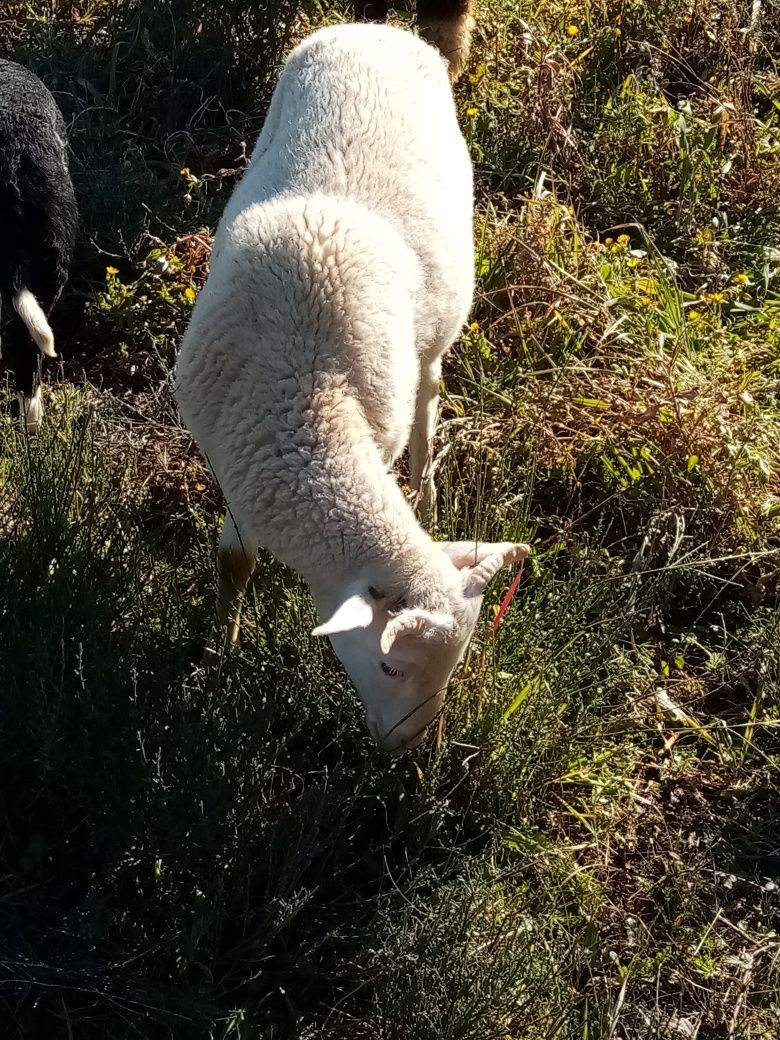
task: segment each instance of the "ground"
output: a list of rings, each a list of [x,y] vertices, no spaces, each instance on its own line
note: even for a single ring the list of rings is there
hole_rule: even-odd
[[[66,0],[7,4],[0,15],[0,50],[35,69],[55,92],[66,116],[84,229],[70,287],[53,321],[64,362],[46,368],[46,424],[28,441],[4,404],[0,418],[0,1035],[30,1038],[331,1038],[335,1040],[764,1040],[780,1032],[780,871],[778,591],[780,568],[780,214],[780,9],[772,1],[482,0],[471,63],[455,94],[477,173],[477,297],[470,324],[445,365],[439,438],[439,534],[517,538],[534,544],[517,594],[495,634],[489,625],[506,586],[497,581],[440,727],[413,758],[391,764],[368,741],[358,704],[328,647],[308,637],[315,615],[304,587],[278,563],[265,563],[252,589],[242,645],[210,676],[193,667],[193,648],[211,625],[220,500],[175,415],[167,382],[176,348],[207,266],[211,231],[257,134],[281,59],[293,41],[341,12],[310,1]]]

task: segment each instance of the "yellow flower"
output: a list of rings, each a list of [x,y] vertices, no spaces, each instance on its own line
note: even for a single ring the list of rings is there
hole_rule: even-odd
[[[189,177],[190,175],[190,169],[186,167],[180,169],[180,175],[184,176],[185,177]]]
[[[106,266],[106,276],[115,276],[119,274],[118,268],[111,266]]]
[[[749,280],[748,275],[740,273],[734,276],[733,281],[738,285],[744,285],[748,284]]]
[[[723,303],[725,298],[723,293],[717,292],[715,293],[711,293],[706,295],[705,299],[709,302],[714,303]]]
[[[636,268],[640,265],[641,261],[638,257],[631,257],[626,264],[630,268]]]
[[[617,242],[624,245],[630,243],[630,236],[626,234],[622,234],[617,238]]]
[[[701,313],[695,310],[690,310],[688,313],[688,318],[691,323],[695,323],[701,320]]]
[[[613,34],[615,37],[619,37],[623,34],[621,28],[617,27],[613,29]]]
[[[649,307],[653,305],[654,301],[650,296],[644,296],[640,298],[640,304],[644,307]]]
[[[476,107],[469,107],[466,111],[466,115],[470,117],[476,116],[480,110]]]
[[[606,246],[610,246],[614,243],[614,239],[610,237],[608,237],[604,239],[604,243]]]
[[[476,333],[480,331],[480,326],[478,322],[474,321],[469,325],[469,329],[472,333]]]
[[[184,291],[184,297],[189,301],[194,301],[196,297],[196,292],[191,286],[187,286]]]
[[[574,37],[579,34],[579,27],[574,24],[569,24],[566,28],[566,32],[569,37]]]
[[[622,247],[618,244],[613,244],[610,248],[610,252],[613,254],[617,254],[622,251]]]

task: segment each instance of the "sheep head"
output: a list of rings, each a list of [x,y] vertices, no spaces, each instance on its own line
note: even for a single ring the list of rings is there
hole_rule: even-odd
[[[313,630],[314,636],[328,636],[365,706],[369,730],[380,745],[396,755],[417,745],[427,727],[440,710],[448,682],[464,654],[476,624],[487,584],[500,569],[522,560],[531,550],[523,543],[434,542],[431,551],[442,554],[431,573],[443,575],[444,588],[433,590],[446,607],[434,610],[408,603],[397,610],[385,595],[372,585],[370,576],[362,575],[342,596],[325,621]]]

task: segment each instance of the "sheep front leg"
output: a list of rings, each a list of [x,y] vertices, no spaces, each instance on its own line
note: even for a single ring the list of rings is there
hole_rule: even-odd
[[[416,398],[415,415],[410,438],[409,451],[410,485],[416,496],[416,508],[422,519],[434,519],[435,491],[432,473],[432,442],[436,424],[439,400],[439,384],[441,369],[441,362],[439,358],[422,369]]]
[[[242,539],[229,512],[225,518],[217,556],[218,585],[216,646],[220,644],[227,633],[229,644],[236,644],[239,632],[241,608],[241,597],[256,567],[256,546],[246,544]]]

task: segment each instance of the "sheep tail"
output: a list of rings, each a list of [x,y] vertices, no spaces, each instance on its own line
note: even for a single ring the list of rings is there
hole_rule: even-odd
[[[26,288],[22,287],[15,292],[13,299],[13,304],[16,311],[43,355],[53,358],[57,356],[54,347],[54,336],[45,314],[34,295]]]
[[[418,0],[417,7],[418,28],[422,37],[438,48],[448,63],[450,80],[454,83],[463,72],[468,61],[471,43],[471,38],[475,23],[471,11],[474,0]]]

